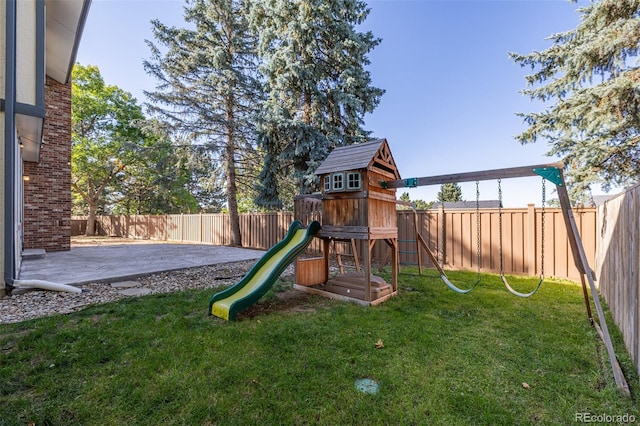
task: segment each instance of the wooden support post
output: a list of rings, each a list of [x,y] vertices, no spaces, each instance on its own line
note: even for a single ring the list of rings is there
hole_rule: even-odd
[[[336,241],[334,240],[330,241],[332,242],[333,249],[336,256],[336,259],[338,266],[340,274],[344,274],[344,270],[342,262],[341,254],[340,254],[336,245]]]
[[[414,208],[413,212],[414,220],[414,227],[415,241],[417,257],[419,270],[419,275],[423,274],[422,273],[422,265],[421,248],[420,244],[418,240],[419,229],[418,224],[418,217],[417,213]]]
[[[567,235],[576,267],[582,276],[586,274],[588,269],[591,274],[591,273],[586,256],[580,242],[580,240],[572,210],[569,197],[565,186],[556,186],[565,225],[567,231]],[[583,278],[582,282],[583,290],[586,291],[586,284]],[[589,316],[589,320],[593,321],[592,316]],[[585,300],[586,304],[588,305],[588,300]],[[591,275],[591,280],[593,280],[593,276]],[[592,290],[595,290],[595,284]],[[597,294],[593,296],[597,298]],[[586,310],[590,313],[590,309]]]
[[[328,280],[330,276],[329,274],[330,268],[329,269],[330,263],[330,240],[323,237],[322,242],[322,246],[324,262],[323,266],[324,270],[324,275],[327,279]]]
[[[398,244],[397,239],[387,238],[389,239],[384,239],[385,243],[388,245],[389,251],[386,252],[391,254],[391,284],[394,292],[398,291],[398,285],[397,278],[399,269],[398,248]]]
[[[600,335],[606,346],[615,381],[618,388],[625,396],[630,397],[630,391],[622,370],[616,358],[615,353],[604,314],[595,285],[593,274],[588,262],[571,208],[569,197],[565,185],[556,185],[557,191],[564,218],[568,236],[574,259],[577,268],[587,279],[598,315],[601,331]],[[583,278],[583,291],[586,291],[585,283]],[[587,305],[588,313],[590,310]],[[562,169],[560,173],[562,177]]]
[[[583,293],[584,298],[587,312],[587,315],[590,322],[593,323],[593,318],[591,310],[587,288],[584,274],[580,274],[582,275],[580,276],[582,285]]]
[[[421,234],[417,234],[417,237],[420,243],[426,252],[431,261],[434,265],[434,267],[438,270],[440,274],[446,276],[446,274],[444,270],[439,263],[438,260],[429,247],[424,239]]]
[[[392,287],[394,292],[398,291],[398,284],[397,279],[399,267],[398,246],[397,239],[391,239],[391,246],[392,256],[391,254],[392,262]]]

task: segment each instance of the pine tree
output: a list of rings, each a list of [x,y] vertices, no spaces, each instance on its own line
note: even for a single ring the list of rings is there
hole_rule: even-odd
[[[462,191],[460,186],[456,183],[447,183],[441,185],[440,191],[438,192],[437,197],[438,202],[455,202],[462,201]]]
[[[410,196],[408,192],[403,192],[399,198],[399,201],[401,201],[404,203],[411,203],[411,201]],[[403,204],[396,204],[396,210],[407,210],[411,209],[411,207],[407,205]]]
[[[158,113],[173,126],[175,131],[191,139],[193,143],[204,147],[217,155],[223,165],[231,227],[231,244],[241,246],[241,237],[237,201],[238,182],[244,179],[252,183],[255,177],[246,172],[254,167],[255,155],[255,115],[261,99],[261,86],[258,78],[256,48],[257,39],[249,29],[245,0],[186,0],[185,21],[192,24],[195,29],[184,29],[166,26],[156,20],[152,22],[154,36],[158,43],[165,48],[165,53],[152,42],[147,41],[152,53],[152,58],[144,63],[145,70],[160,81],[155,91],[147,94],[152,101],[151,110]]]
[[[280,206],[282,201],[281,184],[283,177],[294,178],[299,193],[308,192],[314,184],[313,172],[334,147],[367,141],[369,133],[363,127],[365,114],[374,111],[384,91],[372,86],[370,74],[365,68],[369,63],[367,55],[380,41],[370,32],[359,32],[354,28],[365,20],[369,12],[365,2],[358,0],[297,0],[293,1],[255,0],[252,9],[252,24],[260,36],[259,51],[264,61],[262,69],[265,78],[267,98],[260,124],[261,146],[266,155],[265,164],[260,177],[259,195],[256,201],[260,205]]]
[[[434,203],[431,201],[432,202],[427,202],[421,199],[418,199],[414,201],[416,211],[417,210],[426,210],[431,208]]]
[[[612,185],[627,185],[637,182],[640,168],[640,74],[638,58],[640,47],[640,0],[601,0],[591,2],[588,6],[578,9],[581,19],[578,28],[551,36],[554,45],[541,52],[535,51],[526,55],[511,53],[511,57],[522,66],[529,66],[534,72],[526,77],[528,88],[522,92],[532,99],[553,103],[544,112],[520,114],[529,128],[516,137],[524,144],[541,139],[548,142],[551,148],[547,155],[562,157],[568,165],[568,176],[572,184],[572,198],[579,200],[591,184],[599,182],[607,190]]]

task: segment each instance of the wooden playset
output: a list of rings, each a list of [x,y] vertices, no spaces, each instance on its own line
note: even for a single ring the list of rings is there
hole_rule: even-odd
[[[322,227],[316,236],[321,240],[323,257],[297,260],[296,289],[329,297],[350,299],[366,304],[378,304],[397,294],[397,240],[396,189],[383,187],[381,183],[401,179],[386,139],[379,139],[365,143],[337,148],[333,150],[315,172],[319,177],[322,190],[320,198],[310,196],[298,197],[296,204],[296,218],[307,219],[306,211],[318,211],[317,204],[321,201]],[[351,244],[357,267],[355,271],[329,277],[329,257],[331,248],[337,241]],[[387,283],[380,277],[371,274],[371,255],[374,244],[381,241],[388,245],[392,254],[391,282]],[[361,259],[358,258],[356,241],[361,243]]]
[[[398,237],[395,193],[397,188],[491,180],[498,180],[499,189],[501,179],[535,176],[542,176],[544,193],[544,180],[555,184],[575,264],[581,274],[583,291],[588,318],[599,331],[607,349],[617,385],[626,395],[630,393],[615,355],[595,285],[593,273],[588,263],[573,214],[562,171],[565,165],[556,163],[407,179],[401,179],[386,139],[377,139],[365,143],[336,148],[315,171],[320,178],[321,194],[297,196],[295,206],[295,216],[305,224],[318,219],[322,227],[315,237],[321,240],[322,257],[297,259],[295,288],[306,292],[373,305],[378,304],[397,294],[398,254]],[[337,242],[351,243],[357,271],[345,274],[340,264],[340,274],[330,277],[330,249]],[[372,247],[380,240],[389,246],[391,260],[391,284],[371,274]],[[447,285],[460,293],[467,293],[473,288],[462,290],[452,285],[422,236],[416,238],[422,244]],[[501,279],[507,289],[516,296],[527,297],[535,293],[542,282],[542,275],[535,291],[528,293],[519,293],[510,286],[501,269]],[[588,283],[602,329],[598,327],[591,313],[587,284]],[[362,262],[357,261],[356,242],[361,242]]]

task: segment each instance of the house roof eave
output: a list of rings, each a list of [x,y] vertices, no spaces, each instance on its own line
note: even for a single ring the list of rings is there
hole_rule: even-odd
[[[81,37],[91,4],[91,0],[46,0],[46,74],[57,81],[64,84],[69,82],[71,74],[75,61]]]

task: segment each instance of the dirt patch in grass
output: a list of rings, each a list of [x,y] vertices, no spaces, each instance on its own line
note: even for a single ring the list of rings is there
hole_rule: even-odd
[[[318,297],[293,289],[288,289],[283,291],[275,293],[273,297],[261,300],[257,303],[246,309],[238,313],[237,318],[239,320],[252,318],[268,314],[274,312],[311,313],[316,312],[319,301]]]

